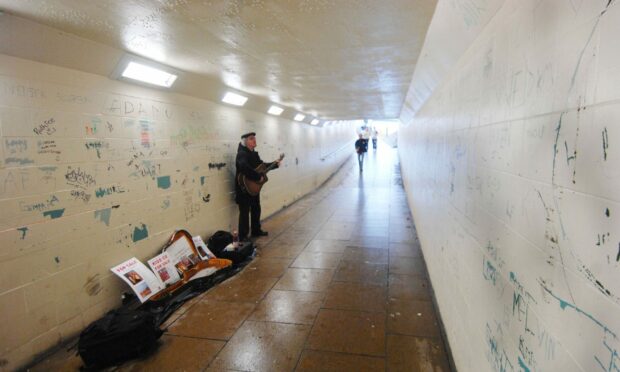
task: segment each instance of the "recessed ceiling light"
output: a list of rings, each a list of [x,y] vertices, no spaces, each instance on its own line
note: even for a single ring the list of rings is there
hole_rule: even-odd
[[[283,108],[273,105],[269,108],[268,113],[277,116],[279,116],[284,110]]]
[[[122,73],[122,77],[135,80],[146,83],[168,88],[175,82],[177,75],[172,74],[162,70],[136,62],[129,62]]]
[[[319,120],[315,118],[315,119],[312,120],[310,124],[312,125],[316,125],[319,124]]]
[[[294,118],[295,121],[303,121],[305,117],[305,115],[298,113]]]
[[[238,106],[242,106],[245,104],[248,99],[247,97],[234,93],[230,92],[227,92],[222,99],[223,102]]]

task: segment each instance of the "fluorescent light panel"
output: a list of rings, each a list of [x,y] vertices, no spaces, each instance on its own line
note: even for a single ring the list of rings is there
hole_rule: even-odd
[[[315,119],[312,120],[310,124],[312,125],[316,125],[319,124],[319,120],[315,118]]]
[[[245,104],[248,99],[247,97],[234,93],[230,92],[227,92],[222,99],[223,102],[238,106],[242,106]]]
[[[305,117],[305,115],[298,113],[294,118],[295,121],[303,121]]]
[[[283,108],[273,105],[269,108],[268,113],[277,116],[281,115],[281,114],[284,110]]]
[[[126,78],[135,80],[150,84],[168,88],[175,82],[177,76],[156,68],[135,62],[129,62],[127,66],[122,73],[122,76]]]

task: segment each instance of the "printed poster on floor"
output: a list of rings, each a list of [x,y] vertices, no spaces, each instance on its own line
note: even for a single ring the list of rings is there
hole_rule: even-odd
[[[169,256],[167,252],[164,252],[154,257],[147,261],[152,270],[159,279],[165,284],[172,284],[181,279],[176,269],[172,263]]]
[[[115,274],[126,282],[136,294],[141,302],[145,302],[149,298],[163,289],[163,285],[151,271],[140,261],[134,257],[110,269]]]
[[[181,275],[186,271],[195,266],[201,259],[194,252],[190,244],[194,243],[187,239],[183,238],[178,240],[177,240],[165,249],[165,251],[168,255],[173,266],[176,268],[180,275]]]
[[[193,236],[193,241],[202,260],[208,260],[216,257],[208,248],[202,239],[201,236]]]

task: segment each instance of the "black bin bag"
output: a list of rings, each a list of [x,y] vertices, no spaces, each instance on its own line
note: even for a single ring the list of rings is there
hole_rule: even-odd
[[[233,236],[230,232],[219,230],[214,233],[207,241],[207,246],[212,253],[219,257],[219,253],[228,245],[233,242]]]
[[[130,359],[141,356],[147,353],[155,346],[157,341],[163,333],[157,325],[155,316],[148,312],[122,308],[109,312],[103,317],[89,325],[80,335],[78,345],[78,353],[84,362],[87,368],[99,368],[118,364]]]
[[[255,245],[251,242],[239,242],[237,248],[229,251],[223,250],[216,256],[219,258],[223,258],[231,260],[233,263],[233,265],[238,265],[242,263],[251,259],[254,253],[255,249]]]

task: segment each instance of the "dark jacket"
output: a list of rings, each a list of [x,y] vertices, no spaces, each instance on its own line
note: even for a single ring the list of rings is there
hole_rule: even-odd
[[[255,151],[251,151],[246,147],[239,143],[236,159],[235,189],[236,195],[235,199],[237,203],[242,203],[249,202],[251,196],[242,190],[238,182],[237,181],[240,173],[244,175],[248,178],[255,181],[259,181],[262,175],[262,174],[255,170],[259,165],[263,164],[267,167],[271,167],[272,163],[265,163],[260,158],[259,154]]]
[[[368,142],[366,139],[360,138],[362,139],[358,139],[355,143],[355,146],[357,153],[363,153],[368,151]]]

